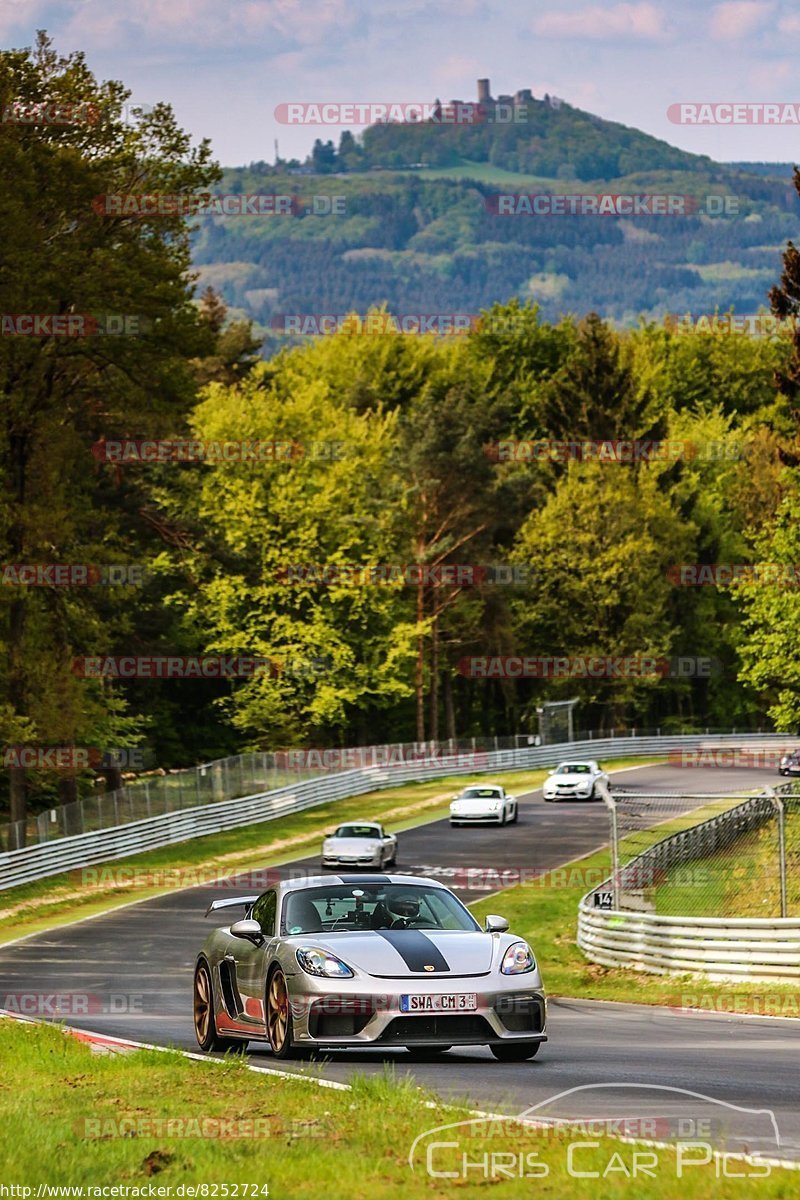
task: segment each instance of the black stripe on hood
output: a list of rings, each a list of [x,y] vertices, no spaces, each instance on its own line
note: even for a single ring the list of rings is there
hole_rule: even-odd
[[[411,971],[423,973],[426,966],[433,966],[435,972],[450,971],[449,964],[434,943],[421,930],[405,929],[377,930],[375,932],[388,941],[401,957]]]

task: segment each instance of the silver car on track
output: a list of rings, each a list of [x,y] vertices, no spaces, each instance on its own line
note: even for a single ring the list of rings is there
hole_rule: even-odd
[[[542,979],[532,950],[525,941],[507,932],[508,924],[502,917],[488,916],[483,930],[453,892],[434,880],[399,875],[361,874],[285,880],[260,895],[214,901],[206,914],[240,905],[244,916],[209,935],[196,961],[194,980],[194,1023],[198,1043],[204,1051],[221,1050],[250,1041],[267,1042],[278,1058],[322,1048],[406,1048],[419,1053],[440,1053],[454,1046],[487,1045],[499,1060],[516,1061],[532,1058],[546,1039],[546,1007]]]
[[[322,852],[322,867],[341,867],[345,868],[368,867],[382,871],[386,868],[395,865],[397,854],[397,835],[387,833],[380,824],[372,822],[347,822],[325,837]]]

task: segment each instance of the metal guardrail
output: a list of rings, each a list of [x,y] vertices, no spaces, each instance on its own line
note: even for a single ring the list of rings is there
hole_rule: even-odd
[[[579,911],[578,946],[591,961],[608,967],[625,967],[656,974],[699,973],[713,980],[747,981],[752,979],[777,978],[800,979],[800,918],[686,918],[607,910],[593,910],[582,903]]]
[[[740,804],[659,841],[620,868],[612,840],[612,860],[616,867],[609,878],[582,897],[579,904],[577,944],[586,957],[599,965],[625,968],[662,975],[696,973],[712,980],[745,981],[755,979],[800,979],[800,917],[786,918],[785,846],[783,840],[783,820],[786,803],[797,803],[797,786],[793,782],[748,798]],[[777,817],[779,823],[782,918],[695,917],[630,911],[619,907],[620,892],[657,880],[659,873],[687,862],[700,860],[730,847],[738,838]],[[597,893],[613,894],[614,907],[605,909],[594,904]],[[612,813],[613,830],[614,798],[606,789],[603,798]]]
[[[488,752],[466,753],[386,767],[367,767],[341,772],[324,773],[321,777],[280,788],[136,820],[129,823],[0,853],[0,890],[71,870],[114,860],[226,830],[272,820],[321,804],[419,780],[552,766],[565,759],[588,757],[603,759],[658,755],[681,749],[704,749],[711,739],[714,746],[740,747],[785,744],[786,735],[740,734],[707,738],[703,735],[678,735],[666,737],[613,738]]]

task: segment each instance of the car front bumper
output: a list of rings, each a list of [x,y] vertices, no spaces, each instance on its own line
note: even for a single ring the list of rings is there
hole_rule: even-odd
[[[526,983],[523,977],[490,977],[386,980],[360,978],[330,981],[292,974],[288,981],[295,1043],[308,1046],[333,1047],[432,1045],[485,1045],[496,1043],[546,1041],[546,1000],[538,973],[534,972],[536,983]],[[401,1008],[401,995],[452,995],[476,993],[478,1007],[469,1011],[404,1012]]]
[[[549,800],[560,799],[578,799],[587,800],[591,798],[592,790],[584,788],[580,789],[555,789],[543,789],[543,794],[544,798]]]
[[[323,854],[322,859],[323,866],[328,867],[337,867],[351,869],[377,867],[381,865],[381,855],[373,855],[356,858],[348,856],[328,855]]]
[[[502,824],[503,820],[503,809],[496,811],[470,812],[464,813],[451,810],[449,818],[451,822],[462,823],[488,823],[486,822]]]

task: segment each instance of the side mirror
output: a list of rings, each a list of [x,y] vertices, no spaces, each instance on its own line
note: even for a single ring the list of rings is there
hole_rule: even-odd
[[[486,915],[484,928],[487,933],[499,933],[506,932],[509,928],[509,922],[501,916],[495,915]]]
[[[265,940],[259,922],[251,918],[239,920],[230,926],[230,932],[232,936],[250,941],[255,945],[259,945]]]

